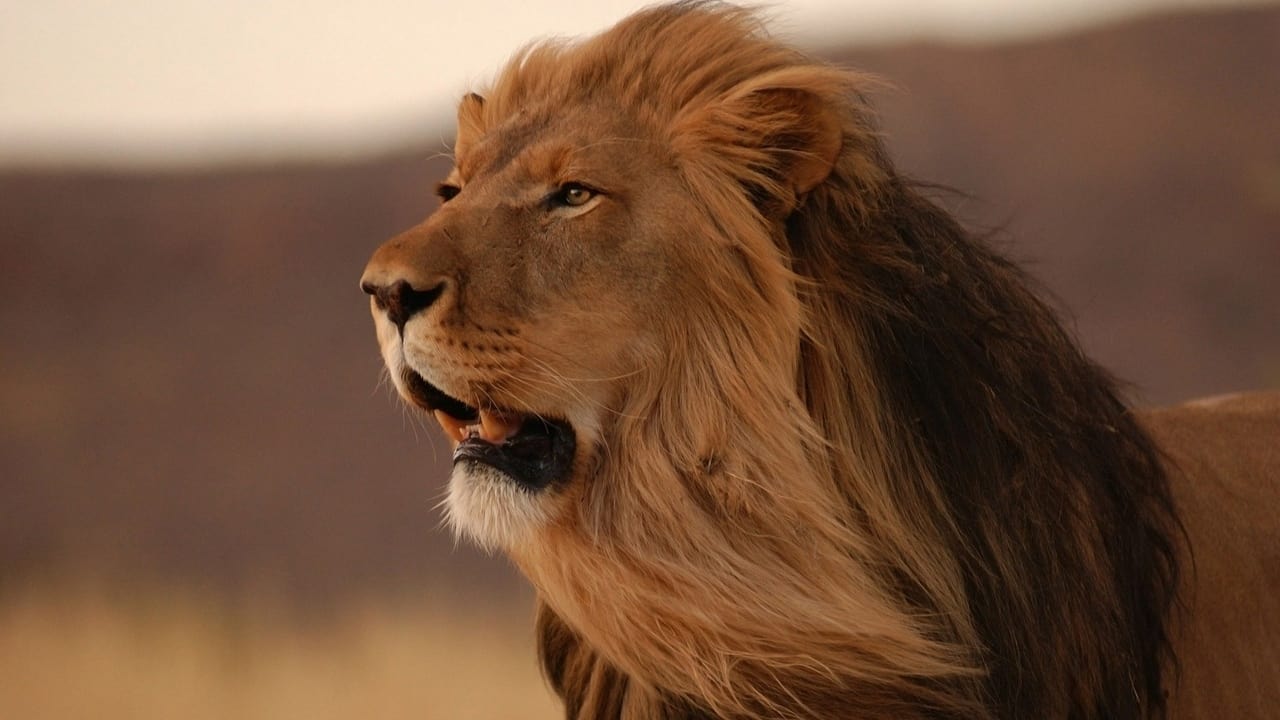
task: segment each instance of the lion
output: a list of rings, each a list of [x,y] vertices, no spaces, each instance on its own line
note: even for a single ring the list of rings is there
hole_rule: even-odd
[[[975,237],[894,169],[867,101],[868,77],[814,60],[774,40],[752,12],[718,3],[684,2],[643,10],[594,38],[536,43],[517,53],[488,89],[460,101],[454,168],[437,190],[443,204],[428,219],[377,248],[363,275],[383,358],[400,396],[436,419],[454,447],[446,516],[459,533],[509,556],[537,590],[540,663],[571,718],[1263,718],[1280,706],[1280,394],[1261,394],[1139,415],[1125,405],[1115,380],[1088,358],[1022,272]]]

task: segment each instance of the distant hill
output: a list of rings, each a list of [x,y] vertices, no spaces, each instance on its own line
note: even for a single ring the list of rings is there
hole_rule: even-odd
[[[366,258],[379,241],[416,222],[435,206],[429,190],[447,168],[425,147],[361,163],[153,175],[94,173],[0,173],[0,587],[33,573],[89,569],[106,577],[160,575],[232,590],[263,582],[301,599],[334,598],[348,594],[418,587],[445,600],[501,602],[524,591],[501,560],[480,558],[436,527],[447,453],[414,415],[401,410],[384,386],[365,299],[355,285]],[[976,227],[1000,228],[992,240],[1026,263],[1070,312],[1089,352],[1132,384],[1138,402],[1160,402],[1280,382],[1280,7],[1152,18],[1070,36],[988,47],[927,45],[832,51],[829,56],[877,74],[897,88],[876,93],[886,137],[904,171],[963,191],[938,197]]]

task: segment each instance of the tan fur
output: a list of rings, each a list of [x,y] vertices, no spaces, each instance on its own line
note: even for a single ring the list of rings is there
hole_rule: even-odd
[[[1180,664],[1180,677],[1173,689],[1173,718],[1274,718],[1280,705],[1280,520],[1280,393],[1224,396],[1148,413],[1143,422],[1170,458],[1175,499],[1192,544],[1191,573],[1180,597],[1185,607],[1175,623],[1174,638]]]
[[[896,718],[1157,717],[1172,683],[1168,625],[1181,565],[1196,601],[1176,637],[1184,644],[1184,678],[1173,696],[1197,707],[1264,708],[1279,681],[1275,652],[1277,555],[1274,519],[1238,515],[1241,533],[1217,533],[1203,512],[1257,512],[1219,507],[1250,477],[1256,502],[1277,505],[1272,418],[1189,431],[1197,444],[1214,437],[1246,467],[1189,456],[1174,499],[1158,451],[1118,398],[1110,377],[1087,360],[1018,270],[974,240],[892,168],[862,97],[866,78],[809,59],[771,40],[750,13],[720,4],[685,3],[642,11],[596,39],[534,45],[517,55],[487,92],[463,99],[449,201],[427,221],[376,251],[365,282],[441,289],[439,299],[398,331],[374,308],[384,359],[404,394],[409,369],[465,404],[570,421],[579,442],[570,478],[538,494],[514,490],[499,477],[455,469],[449,512],[459,531],[509,554],[539,591],[542,662],[572,718]],[[579,208],[548,201],[565,183],[581,183],[597,193]],[[1203,588],[1198,567],[1253,594],[1235,606],[1218,587]],[[1194,568],[1184,561],[1176,504],[1198,554]],[[1177,413],[1152,419],[1161,439],[1180,432]],[[1213,470],[1225,489],[1198,486],[1201,467]],[[1217,619],[1211,635],[1197,624],[1197,612]],[[1258,544],[1256,558],[1237,544],[1249,536]],[[1249,651],[1229,663],[1220,647]]]

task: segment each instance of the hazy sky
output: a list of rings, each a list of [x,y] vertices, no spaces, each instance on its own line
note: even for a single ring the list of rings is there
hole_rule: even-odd
[[[169,164],[214,159],[301,155],[319,151],[334,157],[394,146],[445,124],[445,108],[465,90],[488,79],[513,49],[535,37],[593,33],[646,3],[624,0],[558,1],[421,0],[0,0],[0,165],[63,162]],[[880,41],[922,36],[970,39],[1036,34],[1163,7],[1237,3],[1230,0],[795,0],[769,3],[776,33],[799,42]]]

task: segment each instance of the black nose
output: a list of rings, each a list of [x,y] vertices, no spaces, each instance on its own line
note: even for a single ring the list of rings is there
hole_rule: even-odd
[[[414,314],[427,308],[439,298],[444,288],[443,282],[427,290],[416,290],[408,281],[399,280],[387,285],[378,285],[368,281],[361,283],[361,288],[373,297],[377,307],[386,312],[389,319],[403,332],[404,325]]]

